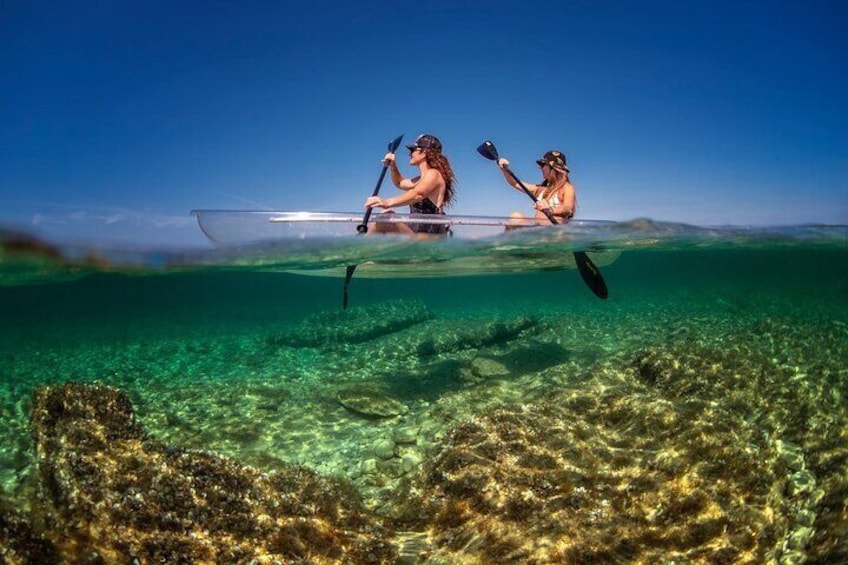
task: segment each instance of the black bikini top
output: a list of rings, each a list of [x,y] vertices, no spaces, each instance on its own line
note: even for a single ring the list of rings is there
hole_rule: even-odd
[[[425,197],[422,201],[416,203],[412,203],[409,205],[410,209],[410,213],[417,214],[444,214],[443,210],[436,206],[429,198]]]

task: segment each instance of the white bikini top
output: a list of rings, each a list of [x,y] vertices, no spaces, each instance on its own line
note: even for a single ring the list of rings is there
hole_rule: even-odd
[[[543,193],[538,199],[546,199],[552,208],[558,208],[561,204],[557,190],[553,190],[551,195],[547,195]],[[549,187],[543,187],[546,189]]]

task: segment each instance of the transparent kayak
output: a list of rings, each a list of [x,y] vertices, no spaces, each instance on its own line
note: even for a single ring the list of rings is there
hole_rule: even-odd
[[[531,219],[524,220],[500,217],[450,215],[446,216],[374,213],[370,218],[368,234],[374,233],[374,226],[380,224],[433,224],[449,226],[451,237],[420,239],[399,235],[364,237],[357,230],[364,217],[359,213],[275,211],[192,210],[202,230],[222,251],[236,256],[227,259],[243,264],[253,264],[263,270],[324,277],[344,277],[347,266],[357,264],[356,276],[366,278],[447,277],[492,274],[523,273],[532,271],[576,269],[575,261],[567,240],[579,240],[580,235],[614,223],[588,220],[570,222],[562,226],[554,226]],[[618,258],[620,252],[594,250],[588,254],[598,266],[608,265]],[[507,230],[509,228],[537,228]]]
[[[327,212],[228,210],[195,210],[191,212],[196,218],[202,231],[213,242],[220,245],[238,245],[272,240],[350,237],[358,236],[357,226],[362,223],[363,214]],[[526,227],[551,226],[533,219],[518,219],[502,217],[447,215],[443,216],[390,213],[373,213],[369,222],[369,233],[373,232],[376,224],[403,224],[411,226],[418,224],[447,225],[453,237],[472,239],[503,233],[507,227]],[[614,222],[594,220],[571,220],[563,229],[585,228],[589,226],[614,224]]]

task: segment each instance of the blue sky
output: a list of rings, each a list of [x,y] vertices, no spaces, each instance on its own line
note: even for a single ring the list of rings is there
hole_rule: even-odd
[[[539,180],[535,159],[553,147],[568,154],[582,218],[628,219],[642,217],[699,224],[747,224],[848,223],[848,75],[846,71],[848,4],[838,0],[787,1],[466,1],[394,2],[46,1],[0,0],[0,222],[52,238],[151,245],[201,245],[204,239],[187,213],[194,208],[360,211],[377,178],[386,143],[402,132],[408,141],[424,131],[439,135],[459,177],[456,214],[508,215],[512,210],[530,210],[526,196],[507,188],[493,164],[476,155],[475,146],[490,138],[524,180]]]

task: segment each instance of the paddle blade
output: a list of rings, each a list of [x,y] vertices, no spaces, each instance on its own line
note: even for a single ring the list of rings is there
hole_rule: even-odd
[[[496,148],[492,142],[487,140],[477,148],[477,152],[484,157],[489,160],[496,161],[500,158]]]
[[[349,285],[357,265],[355,264],[347,266],[343,289],[343,304],[342,302],[343,309],[347,309],[349,301]]]
[[[395,153],[400,145],[404,136],[404,134],[402,134],[396,138],[391,142],[388,145],[388,151],[391,153]]]
[[[602,299],[608,298],[608,290],[605,282],[599,270],[594,264],[585,252],[574,252],[574,256],[578,270],[584,282],[592,291],[595,295]]]

